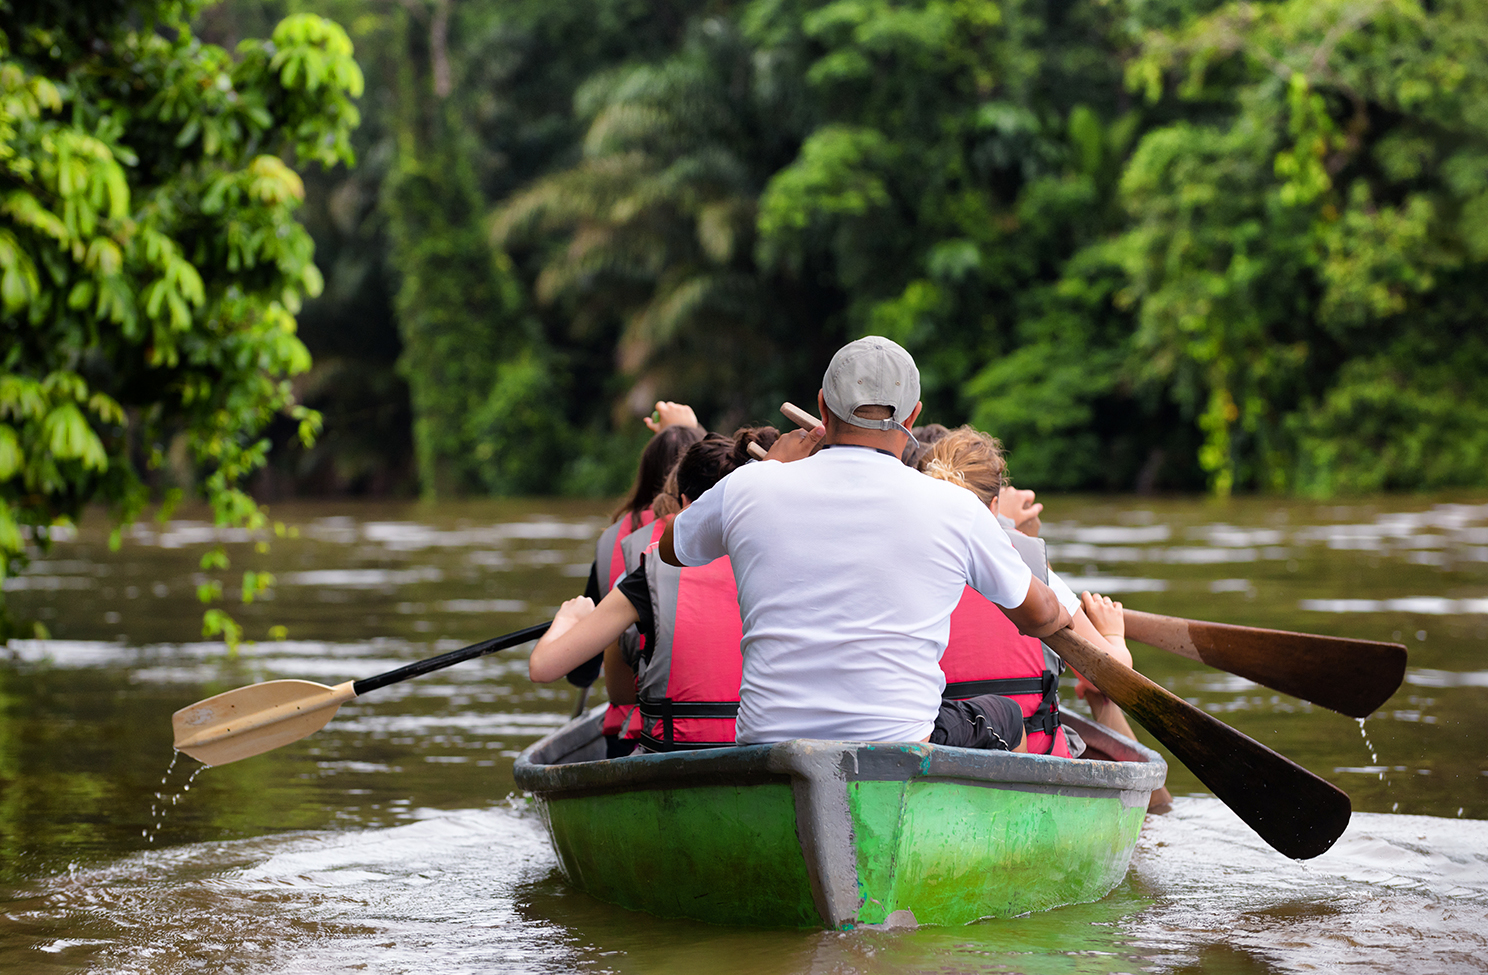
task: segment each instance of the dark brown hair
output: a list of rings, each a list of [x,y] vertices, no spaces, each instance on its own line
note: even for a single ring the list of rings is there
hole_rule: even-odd
[[[680,510],[682,496],[693,502],[726,475],[748,463],[752,459],[748,451],[749,444],[756,443],[768,451],[780,434],[775,427],[751,427],[738,429],[732,437],[711,433],[688,448],[679,460],[653,510],[660,516]]]
[[[906,466],[918,468],[929,452],[929,448],[949,433],[949,429],[941,424],[934,423],[915,427],[912,432],[914,439],[906,443],[901,459]]]
[[[612,523],[626,516],[630,519],[629,529],[634,530],[640,526],[640,513],[650,507],[663,487],[669,472],[687,448],[704,438],[705,432],[699,427],[672,425],[653,436],[642,453],[635,481],[627,497],[612,513]]]

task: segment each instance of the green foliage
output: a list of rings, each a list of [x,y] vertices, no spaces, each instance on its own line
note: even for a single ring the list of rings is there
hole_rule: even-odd
[[[771,128],[783,107],[758,85],[744,40],[726,20],[711,17],[694,26],[678,53],[660,64],[631,66],[598,75],[577,93],[575,104],[589,124],[578,164],[538,180],[497,208],[494,241],[523,255],[538,268],[533,287],[540,309],[568,321],[563,337],[572,343],[602,337],[614,343],[615,376],[626,393],[616,413],[649,412],[651,403],[662,396],[690,401],[704,416],[741,420],[779,392],[771,387],[782,344],[806,322],[783,301],[777,285],[753,266],[757,198],[780,144]]]
[[[543,314],[543,301],[506,254],[491,248],[487,211],[493,186],[509,190],[533,178],[572,150],[581,132],[571,112],[575,90],[586,77],[665,40],[664,25],[677,19],[668,5],[588,0],[571,4],[524,3],[412,4],[388,19],[387,43],[397,60],[383,75],[394,112],[390,121],[396,161],[381,189],[391,261],[400,277],[395,303],[403,349],[398,368],[409,384],[415,416],[414,439],[422,490],[427,494],[455,492],[541,493],[611,483],[615,477],[565,474],[565,469],[593,467],[574,452],[608,416],[606,397],[588,389],[609,371],[603,337]]]
[[[399,5],[337,0],[374,80],[364,153],[377,159],[377,235],[391,277],[424,491],[608,491],[624,483],[641,439],[635,419],[658,397],[691,400],[711,427],[772,419],[780,398],[807,399],[840,341],[871,331],[901,340],[921,363],[928,420],[975,423],[1004,439],[1018,482],[1040,488],[1283,490],[1312,493],[1488,484],[1480,426],[1486,413],[1481,271],[1488,249],[1488,6],[1464,0],[1422,6],[1409,0],[1123,0],[1089,5],[1037,0],[742,0],[707,4],[411,0]],[[82,472],[93,455],[60,415],[53,425]],[[22,267],[0,278],[0,301],[31,287]],[[0,433],[0,469],[24,469],[25,455]],[[87,418],[90,399],[64,395]]]
[[[47,527],[75,518],[86,503],[107,502],[121,522],[134,518],[159,485],[172,440],[183,438],[219,524],[258,526],[264,517],[238,485],[263,462],[267,444],[259,435],[271,418],[295,404],[288,378],[309,368],[309,356],[295,334],[295,311],[323,286],[309,237],[293,218],[304,188],[283,157],[328,165],[352,161],[348,139],[362,82],[344,31],[319,17],[290,17],[276,28],[271,42],[246,41],[234,55],[195,39],[186,20],[196,7],[177,3],[118,5],[114,21],[103,10],[87,31],[68,30],[68,8],[15,4],[0,35],[0,476],[0,575],[17,565],[26,535],[44,542]]]
[[[752,36],[780,63],[794,64],[815,112],[795,159],[772,177],[760,201],[760,261],[766,267],[828,266],[845,298],[846,332],[886,334],[912,349],[920,364],[929,418],[955,424],[970,419],[1005,439],[1019,481],[1050,488],[1131,485],[1146,454],[1166,443],[1152,404],[1135,398],[1121,375],[1130,328],[1112,305],[1114,271],[1077,253],[1119,225],[1121,215],[1112,198],[1119,162],[1129,150],[1139,118],[1122,110],[1119,59],[1124,40],[1115,9],[1091,6],[1069,11],[1035,3],[873,2],[839,0],[827,3],[754,3],[742,17]]]
[[[1219,109],[1212,121],[1180,121],[1147,134],[1123,177],[1122,191],[1133,225],[1105,251],[1129,276],[1122,298],[1137,314],[1136,344],[1146,381],[1169,388],[1198,418],[1206,439],[1198,455],[1214,489],[1289,486],[1317,492],[1484,482],[1480,445],[1455,419],[1481,416],[1480,360],[1471,354],[1397,358],[1459,328],[1443,310],[1481,292],[1467,269],[1485,257],[1471,218],[1487,189],[1488,12],[1478,3],[1443,3],[1428,12],[1413,3],[1290,2],[1226,6],[1174,33],[1149,35],[1128,76],[1155,101],[1171,76],[1182,101]]]

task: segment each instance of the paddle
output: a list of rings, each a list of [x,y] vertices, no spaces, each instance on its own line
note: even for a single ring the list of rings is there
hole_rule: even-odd
[[[1346,793],[1276,752],[1233,729],[1107,655],[1067,627],[1043,639],[1117,706],[1131,713],[1191,771],[1269,844],[1286,856],[1306,860],[1327,851],[1344,831],[1351,816],[1351,803]],[[780,412],[805,429],[818,425],[817,418],[787,402]],[[1212,655],[1214,659],[1239,660],[1240,655]],[[1397,675],[1391,690],[1400,683]]]
[[[800,427],[809,431],[823,425],[821,419],[787,401],[780,406],[780,411],[786,418],[795,423]]]
[[[269,681],[224,692],[179,710],[173,716],[174,748],[208,765],[220,765],[257,755],[310,735],[328,723],[342,703],[367,692],[537,639],[552,625],[546,622],[414,663],[375,676],[330,687],[314,682],[294,679]]]
[[[1310,859],[1328,850],[1347,827],[1352,809],[1346,793],[1281,755],[1228,726],[1117,661],[1066,627],[1042,639],[1118,706],[1134,717],[1205,784],[1211,791],[1274,848],[1293,859]]]
[[[1139,740],[1120,708],[1104,694],[1093,688],[1086,688],[1084,699],[1097,723],[1133,741]],[[1171,810],[1172,794],[1163,786],[1158,786],[1149,797],[1148,809],[1149,813],[1163,814]]]
[[[1308,634],[1175,618],[1126,609],[1124,613],[1126,636],[1356,718],[1367,717],[1392,696],[1402,683],[1407,659],[1407,648],[1402,644]]]

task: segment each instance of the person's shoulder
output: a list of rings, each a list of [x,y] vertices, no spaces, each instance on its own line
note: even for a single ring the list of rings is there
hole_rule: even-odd
[[[945,480],[927,475],[904,465],[906,483],[923,496],[935,499],[935,503],[943,505],[948,509],[959,514],[972,515],[980,512],[990,518],[994,517],[991,512],[977,497],[972,491]]]
[[[763,484],[791,475],[790,469],[805,461],[799,461],[788,464],[773,460],[750,462],[732,471],[718,482],[718,486],[729,485],[731,489],[757,484]]]

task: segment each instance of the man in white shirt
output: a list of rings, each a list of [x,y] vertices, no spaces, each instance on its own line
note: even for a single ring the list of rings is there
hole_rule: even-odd
[[[740,744],[803,738],[876,741],[931,741],[1019,749],[1023,732],[1018,706],[1004,697],[968,707],[940,706],[945,679],[937,663],[947,644],[950,615],[968,584],[1005,609],[1010,619],[1027,635],[1041,637],[1070,623],[1069,613],[1018,557],[992,513],[969,491],[908,469],[899,461],[920,408],[918,371],[908,353],[889,339],[871,336],[846,345],[833,357],[817,399],[826,428],[782,436],[765,461],[734,471],[679,515],[662,540],[661,555],[675,566],[701,565],[728,554],[736,576],[743,627],[743,676],[737,730]]]

